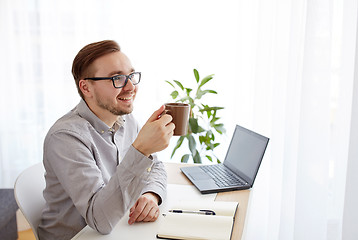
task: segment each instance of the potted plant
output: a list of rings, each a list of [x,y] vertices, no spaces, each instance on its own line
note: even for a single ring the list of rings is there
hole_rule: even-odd
[[[215,155],[213,150],[221,144],[216,141],[216,136],[221,135],[226,131],[223,124],[219,122],[220,118],[217,113],[224,107],[214,106],[210,106],[207,104],[203,103],[203,97],[209,94],[217,94],[216,91],[208,89],[203,89],[204,85],[213,79],[214,74],[208,75],[200,80],[199,72],[194,68],[194,73],[196,84],[195,88],[184,87],[182,83],[178,80],[166,81],[170,86],[174,88],[170,95],[172,99],[178,102],[186,103],[190,105],[191,109],[189,121],[189,126],[187,134],[184,136],[179,137],[170,157],[173,157],[177,149],[179,149],[186,140],[191,153],[185,154],[181,157],[181,162],[188,162],[189,159],[192,159],[194,163],[202,163],[202,159],[206,158],[211,162],[215,161],[220,163],[219,158]]]

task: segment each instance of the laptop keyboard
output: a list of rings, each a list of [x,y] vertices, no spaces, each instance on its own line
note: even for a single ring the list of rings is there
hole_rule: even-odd
[[[206,165],[200,166],[201,169],[209,175],[211,176],[211,177],[219,187],[241,186],[243,186],[247,185],[247,183],[238,177],[236,176],[228,170],[221,164],[217,164],[213,165]]]

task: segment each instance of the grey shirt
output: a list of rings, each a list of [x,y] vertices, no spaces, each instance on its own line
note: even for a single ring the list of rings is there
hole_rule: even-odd
[[[120,117],[114,126],[110,128],[91,111],[82,99],[75,108],[56,122],[49,131],[45,139],[43,161],[45,168],[46,187],[43,194],[46,201],[46,206],[42,215],[42,220],[38,228],[39,239],[70,239],[84,227],[88,224],[92,228],[103,234],[108,234],[116,224],[133,205],[140,195],[146,192],[154,192],[161,198],[160,203],[166,194],[166,180],[167,176],[162,162],[158,160],[155,153],[149,159],[131,146],[139,131],[139,126],[131,114]]]

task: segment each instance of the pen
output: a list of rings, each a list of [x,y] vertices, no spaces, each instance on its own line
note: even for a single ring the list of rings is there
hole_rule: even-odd
[[[189,211],[191,210],[169,210],[169,212],[176,213],[188,213],[195,214],[210,215],[216,215],[214,211],[208,210],[191,211]]]

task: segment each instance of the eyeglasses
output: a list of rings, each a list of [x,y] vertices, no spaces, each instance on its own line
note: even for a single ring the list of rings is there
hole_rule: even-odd
[[[134,72],[128,75],[118,75],[111,77],[102,77],[88,78],[84,78],[84,80],[91,80],[95,81],[104,80],[112,80],[113,86],[116,88],[121,88],[127,85],[128,80],[132,80],[131,81],[133,85],[137,85],[140,81],[141,77],[141,72]]]

